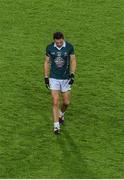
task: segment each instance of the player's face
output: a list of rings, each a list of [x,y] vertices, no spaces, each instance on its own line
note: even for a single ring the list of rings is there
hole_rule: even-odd
[[[64,39],[55,39],[54,42],[56,43],[57,47],[61,47],[63,45],[64,41]]]

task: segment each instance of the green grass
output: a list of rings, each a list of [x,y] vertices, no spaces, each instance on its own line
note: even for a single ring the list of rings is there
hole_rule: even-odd
[[[56,0],[50,0],[46,1],[40,0],[1,0],[0,3],[0,178],[124,178],[124,59],[124,12],[124,0],[64,0],[60,2]],[[72,90],[72,99],[71,104],[66,114],[66,123],[62,128],[62,134],[57,138],[52,132],[52,105],[50,93],[44,86],[43,77],[43,70],[44,54],[46,45],[52,41],[52,33],[59,30],[63,31],[67,40],[74,44],[77,57],[78,66],[75,83]]]

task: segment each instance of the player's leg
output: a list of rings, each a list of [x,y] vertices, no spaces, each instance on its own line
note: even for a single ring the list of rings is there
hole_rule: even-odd
[[[60,88],[60,84],[58,80],[53,78],[50,78],[49,80],[50,84],[51,93],[52,97],[53,105],[52,109],[53,107],[53,112],[54,126],[54,132],[57,134],[56,132],[60,131],[59,118],[59,96]]]
[[[62,124],[64,123],[64,114],[67,109],[68,105],[69,107],[70,99],[70,91],[66,91],[68,92],[63,92],[62,95],[62,103],[60,113],[59,119],[59,123]]]
[[[59,118],[59,91],[57,90],[51,90],[52,97],[53,107],[53,112],[54,126],[54,131],[56,134],[56,130],[58,134],[59,132],[57,131],[60,131]]]
[[[69,84],[69,80],[67,79],[62,81],[61,82],[61,86],[62,98],[62,102],[60,114],[59,120],[60,124],[63,124],[64,122],[64,114],[69,104],[70,100],[70,94],[71,86]]]
[[[68,92],[63,92],[62,95],[62,100],[61,111],[63,114],[66,110],[70,102],[70,91],[66,91]]]

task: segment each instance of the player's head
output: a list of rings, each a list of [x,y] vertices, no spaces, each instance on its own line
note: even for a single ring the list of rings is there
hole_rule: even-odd
[[[55,42],[58,47],[61,47],[63,45],[64,41],[64,36],[62,32],[55,32],[53,35],[54,42]]]

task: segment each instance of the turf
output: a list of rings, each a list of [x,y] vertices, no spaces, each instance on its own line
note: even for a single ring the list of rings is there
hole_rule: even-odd
[[[46,1],[40,0],[1,0],[0,3],[0,178],[98,178],[124,178],[124,59],[124,0],[64,0],[63,1],[51,0]],[[50,93],[44,86],[43,68],[44,56],[46,45],[52,41],[52,34],[55,30],[64,32],[66,39],[74,45],[78,64],[75,83],[72,89],[72,97],[71,104],[66,114],[66,122],[62,129],[61,135],[57,137],[52,132],[52,105]]]

